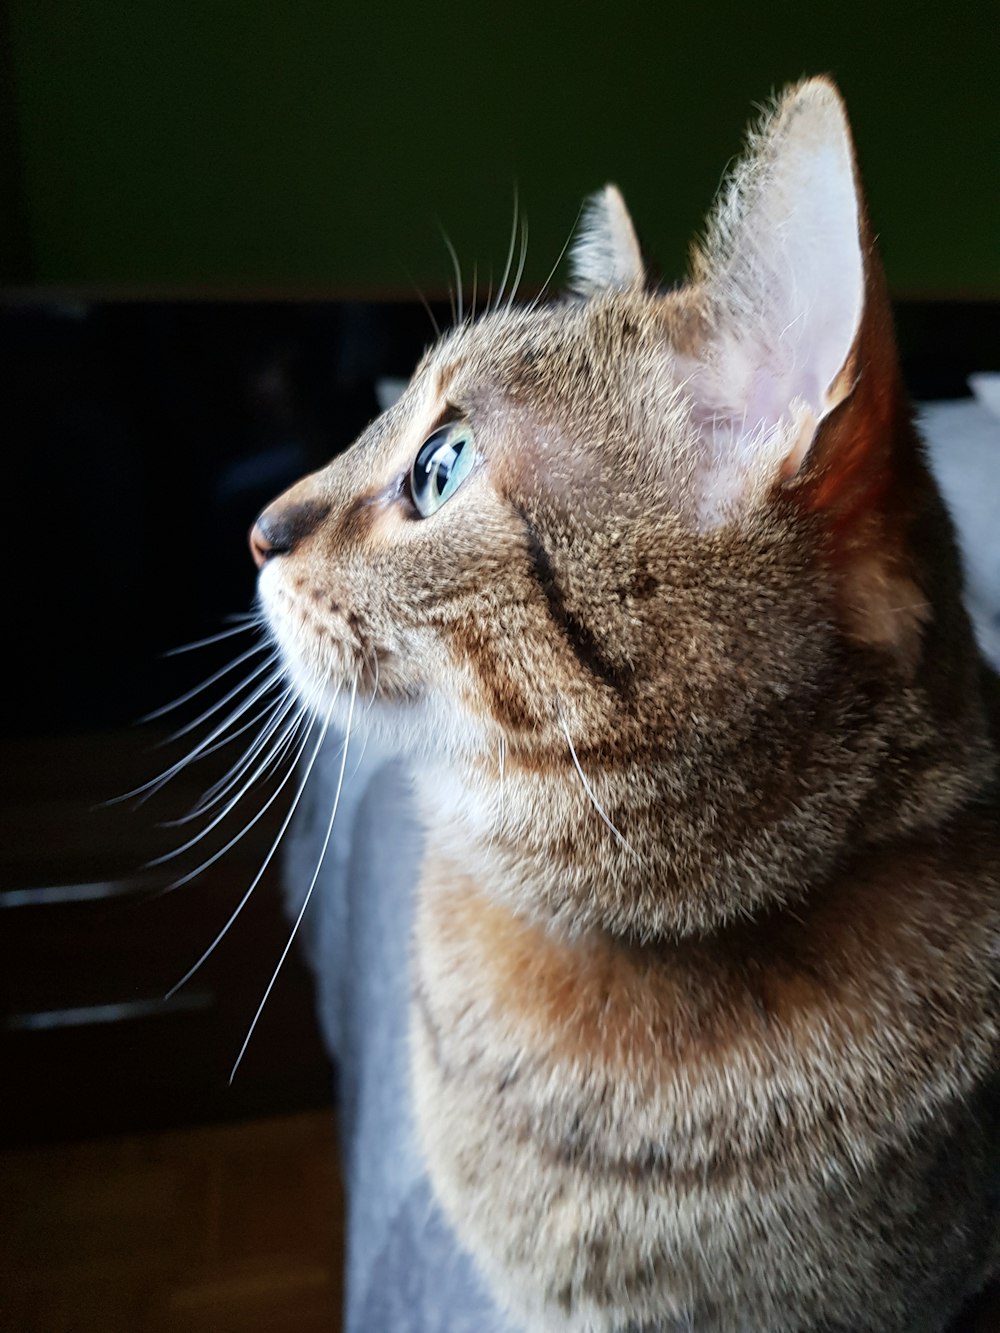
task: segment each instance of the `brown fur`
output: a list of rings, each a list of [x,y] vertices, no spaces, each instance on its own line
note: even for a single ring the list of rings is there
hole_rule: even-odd
[[[756,207],[787,186],[802,144],[844,144],[842,109],[830,84],[815,80],[788,94],[752,148],[685,289],[647,292],[637,243],[617,191],[593,206],[608,225],[578,260],[577,298],[541,307],[498,309],[453,331],[425,357],[404,397],[341,458],[294,488],[267,512],[323,514],[262,576],[261,594],[293,677],[321,713],[346,681],[373,693],[372,719],[410,749],[429,842],[418,893],[412,1036],[414,1092],[427,1166],[441,1202],[503,1303],[532,1329],[694,1329],[701,1333],[919,1333],[942,1329],[1000,1265],[997,1101],[1000,856],[995,754],[983,689],[993,690],[971,640],[950,524],[924,464],[899,380],[888,303],[863,207],[856,222],[865,284],[861,320],[821,403],[791,403],[778,426],[732,458],[716,402],[727,341],[755,319],[752,285],[765,260],[744,257]],[[417,518],[405,481],[420,444],[443,420],[471,423],[480,462],[454,498],[428,520]]]

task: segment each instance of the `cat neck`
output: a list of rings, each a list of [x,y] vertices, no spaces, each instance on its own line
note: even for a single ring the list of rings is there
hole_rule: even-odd
[[[595,753],[567,748],[546,756],[501,745],[494,759],[426,760],[414,767],[417,802],[430,844],[475,880],[483,892],[522,915],[573,937],[594,930],[633,940],[701,938],[727,926],[807,901],[848,863],[919,835],[942,829],[989,785],[996,760],[985,742],[966,754],[944,755],[931,746],[922,762],[902,766],[882,731],[860,739],[855,753],[845,753],[844,733],[817,725],[799,747],[793,763],[762,773],[735,755],[714,755],[706,766],[684,764],[663,745],[599,772]]]

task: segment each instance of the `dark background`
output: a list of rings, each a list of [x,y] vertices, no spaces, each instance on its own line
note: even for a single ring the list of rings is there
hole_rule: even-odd
[[[807,74],[831,72],[845,93],[893,292],[905,297],[1000,297],[996,6],[988,0],[961,0],[944,8],[901,0],[690,4],[514,1],[492,7],[447,0],[386,4],[315,0],[9,0],[1,49],[9,67],[0,145],[2,233],[7,242],[0,278],[9,283],[199,293],[264,291],[411,296],[411,280],[441,290],[451,271],[437,225],[448,230],[464,266],[499,271],[506,250],[515,184],[531,226],[527,284],[542,282],[570,230],[582,197],[610,179],[620,183],[646,242],[671,279],[683,272],[687,248],[754,111],[776,89]]]

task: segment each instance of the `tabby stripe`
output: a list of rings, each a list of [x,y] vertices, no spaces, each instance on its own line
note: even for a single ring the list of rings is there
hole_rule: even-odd
[[[579,1170],[611,1180],[638,1182],[652,1179],[662,1188],[690,1191],[736,1182],[766,1185],[774,1181],[774,1162],[788,1156],[805,1138],[802,1128],[787,1124],[782,1126],[780,1151],[776,1135],[763,1132],[751,1155],[739,1155],[717,1147],[698,1167],[678,1165],[661,1145],[650,1144],[639,1154],[619,1155],[603,1150],[598,1141],[581,1142],[568,1135],[557,1141],[538,1136],[536,1122],[515,1116],[509,1107],[505,1109],[509,1129],[517,1142],[531,1145],[547,1167],[564,1170]],[[448,1060],[444,1051],[444,1031],[433,1015],[426,991],[419,978],[414,984],[415,1010],[425,1029],[432,1061],[444,1083],[467,1077],[479,1066],[478,1079],[492,1084],[496,1097],[501,1097],[508,1086],[517,1081],[498,1069],[491,1074],[484,1072],[481,1061],[465,1056],[460,1072]]]
[[[527,537],[527,552],[531,560],[535,578],[545,598],[551,618],[563,634],[572,653],[586,671],[620,694],[630,693],[633,685],[633,675],[607,659],[591,631],[566,605],[562,591],[556,578],[547,552],[530,520],[522,508],[517,507],[517,512],[524,525]]]

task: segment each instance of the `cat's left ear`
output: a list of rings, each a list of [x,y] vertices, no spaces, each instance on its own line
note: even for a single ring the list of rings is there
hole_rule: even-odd
[[[602,292],[641,289],[646,283],[646,273],[640,245],[630,215],[620,192],[615,185],[609,184],[586,201],[581,221],[570,253],[571,289],[580,296],[591,296]]]
[[[786,94],[761,132],[750,138],[749,149],[722,196],[704,244],[694,255],[694,278],[705,295],[706,333],[700,349],[686,370],[688,390],[721,496],[739,494],[748,474],[779,465],[785,477],[796,474],[811,445],[819,424],[852,389],[855,376],[854,355],[865,305],[865,264],[862,217],[851,136],[840,95],[829,81],[814,78]]]
[[[689,351],[678,351],[676,362],[698,436],[695,472],[700,519],[709,527],[781,490],[789,501],[818,516],[825,527],[843,627],[854,640],[891,650],[902,663],[916,662],[927,610],[910,545],[913,515],[936,513],[932,487],[922,466],[895,349],[890,302],[861,195],[847,116],[837,89],[827,79],[811,79],[786,93],[738,168],[694,267],[698,301]]]

